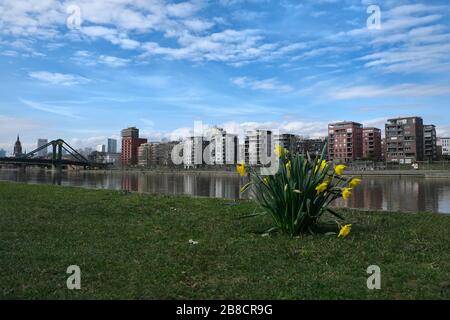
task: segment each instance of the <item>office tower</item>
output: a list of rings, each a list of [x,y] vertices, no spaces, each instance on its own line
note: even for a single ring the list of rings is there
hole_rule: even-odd
[[[436,129],[435,125],[424,125],[424,160],[429,161],[436,161],[438,156],[437,153],[437,140]]]
[[[363,158],[367,160],[381,161],[383,159],[382,150],[382,136],[381,129],[370,127],[366,128],[363,128]]]
[[[140,145],[147,142],[147,139],[139,138],[139,129],[134,127],[130,127],[125,129],[121,131],[122,140],[122,144],[121,161],[123,165],[134,165],[138,164],[138,149]]]
[[[328,129],[328,159],[332,161],[349,162],[362,159],[363,155],[363,128],[362,124],[354,122],[338,122],[340,123],[329,124]]]
[[[118,140],[109,138],[107,141],[107,152],[110,153],[117,153],[117,141]]]
[[[0,149],[0,158],[5,157],[6,157],[6,151],[4,149]]]
[[[403,118],[389,119],[385,127],[386,133],[386,162],[393,162],[403,164],[410,164],[416,161],[423,161],[424,153],[424,130],[422,117],[405,117]]]
[[[40,158],[44,158],[46,157],[48,152],[48,148],[45,148],[41,150],[36,155]],[[48,142],[48,140],[46,139],[38,139],[37,144],[37,148],[39,148],[47,144]]]

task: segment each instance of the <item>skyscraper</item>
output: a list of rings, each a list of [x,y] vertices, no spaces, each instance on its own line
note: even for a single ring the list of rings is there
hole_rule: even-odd
[[[405,117],[403,118],[389,119],[386,125],[386,162],[394,162],[402,164],[410,164],[416,161],[423,161],[424,153],[424,132],[423,119],[419,117]]]
[[[143,139],[139,138],[139,130],[135,127],[130,127],[122,130],[121,134],[122,138],[122,144],[121,161],[123,165],[134,165],[138,164],[138,149],[140,145],[147,142],[147,139]]]
[[[47,156],[48,150],[46,147],[38,152],[37,156],[41,158],[45,158]],[[48,140],[46,139],[38,139],[37,144],[37,148],[39,148],[47,144],[48,142]]]
[[[118,140],[109,138],[107,142],[107,152],[110,153],[117,153],[117,141]]]
[[[4,149],[0,149],[0,158],[5,157],[6,157],[6,151]]]

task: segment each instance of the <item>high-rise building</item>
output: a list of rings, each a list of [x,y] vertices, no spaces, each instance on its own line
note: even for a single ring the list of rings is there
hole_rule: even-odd
[[[5,157],[6,157],[6,151],[4,149],[0,149],[0,158]]]
[[[252,165],[265,165],[270,163],[272,152],[274,148],[272,137],[272,132],[268,130],[264,130],[256,129],[258,130],[249,131],[245,139],[245,163]]]
[[[227,134],[223,129],[219,128],[214,128],[210,138],[211,154],[212,159],[211,163],[213,163],[217,165],[236,164],[238,160],[238,139],[237,135]]]
[[[382,152],[382,136],[381,129],[370,127],[366,128],[363,128],[363,158],[369,160],[380,161],[383,159]]]
[[[437,140],[436,129],[435,125],[424,125],[424,160],[431,161],[436,161],[438,156],[437,151]]]
[[[110,153],[117,153],[117,141],[118,140],[109,138],[107,141],[107,152]]]
[[[198,136],[200,137],[190,137],[186,139],[183,143],[183,163],[186,168],[194,168],[203,165],[203,153],[205,149],[210,143],[204,137]]]
[[[363,125],[355,122],[338,122],[340,123],[329,124],[328,129],[328,159],[331,161],[349,162],[362,159],[363,155]]]
[[[405,117],[403,118],[389,119],[386,125],[386,162],[393,162],[403,164],[410,164],[416,161],[423,161],[424,153],[424,132],[423,119],[419,117]]]
[[[138,149],[140,145],[147,142],[147,139],[139,138],[139,130],[135,127],[132,127],[122,130],[121,134],[122,138],[122,144],[121,161],[123,165],[134,165],[138,164]]]
[[[17,139],[14,146],[14,152],[13,150],[14,157],[19,157],[23,155],[22,150],[22,148],[19,136],[18,134]]]
[[[450,159],[450,137],[448,138],[440,138],[440,143],[442,147],[442,157],[445,159]]]
[[[45,148],[41,150],[36,155],[40,158],[44,158],[46,157],[48,152],[48,148]],[[47,144],[48,142],[48,140],[46,139],[38,139],[37,144],[37,148],[39,148]]]

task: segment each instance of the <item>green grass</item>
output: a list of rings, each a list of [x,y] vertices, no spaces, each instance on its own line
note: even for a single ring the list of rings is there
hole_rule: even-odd
[[[270,226],[271,221],[263,217],[242,220],[236,218],[253,212],[255,204],[249,201],[234,201],[153,195],[125,194],[118,192],[53,186],[0,183],[0,298],[45,299],[243,299],[450,299],[450,216],[429,214],[400,214],[345,211],[345,215],[354,227],[348,239],[338,239],[334,236],[317,235],[292,238],[283,235],[261,236],[258,232]],[[373,264],[380,265],[382,272],[382,289],[371,291],[366,288],[367,267]],[[74,264],[81,266],[82,290],[70,290],[66,289],[67,267]],[[199,241],[198,245],[189,244],[189,239]]]

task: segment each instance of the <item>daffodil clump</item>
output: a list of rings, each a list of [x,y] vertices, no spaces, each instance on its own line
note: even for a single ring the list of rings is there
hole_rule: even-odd
[[[341,220],[345,219],[329,206],[337,199],[342,198],[347,201],[352,195],[354,189],[361,183],[360,179],[343,177],[346,165],[335,165],[325,160],[325,146],[320,157],[313,159],[308,155],[293,155],[280,146],[276,146],[274,152],[278,159],[280,165],[277,174],[270,176],[261,176],[258,171],[251,167],[246,168],[244,164],[238,164],[237,170],[241,176],[249,175],[251,181],[243,187],[241,193],[251,189],[256,201],[264,210],[264,214],[270,214],[273,219],[275,226],[270,230],[279,230],[292,236],[296,236],[302,233],[313,232],[324,213],[329,213]],[[340,229],[339,237],[346,237],[350,232],[351,225],[345,225]]]

